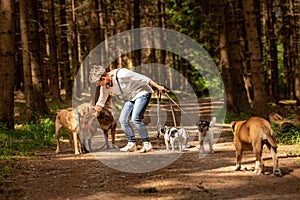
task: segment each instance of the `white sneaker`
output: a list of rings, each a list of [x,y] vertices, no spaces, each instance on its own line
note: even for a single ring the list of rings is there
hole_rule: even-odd
[[[121,152],[131,152],[136,151],[136,143],[134,142],[128,142],[126,146],[120,149]]]
[[[141,150],[140,149],[140,153],[144,153],[152,150],[152,147],[151,142],[143,142],[143,146]]]

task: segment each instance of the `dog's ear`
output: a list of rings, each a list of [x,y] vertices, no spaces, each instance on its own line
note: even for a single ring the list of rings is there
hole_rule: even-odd
[[[230,124],[230,125],[231,126],[233,133],[235,130],[236,121],[232,121]]]

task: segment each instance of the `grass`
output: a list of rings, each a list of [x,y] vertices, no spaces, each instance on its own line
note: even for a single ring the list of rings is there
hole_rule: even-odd
[[[280,126],[277,124],[272,123],[271,125],[274,132],[276,136],[277,142],[282,145],[289,145],[296,144],[300,144],[300,128],[296,126],[294,127],[292,127],[286,130],[280,130]]]
[[[54,146],[55,136],[55,131],[54,122],[47,118],[35,123],[20,125],[16,125],[14,130],[10,130],[6,129],[4,125],[0,125],[0,159],[7,159],[18,156],[27,156],[31,152],[38,149],[45,148],[52,146]]]

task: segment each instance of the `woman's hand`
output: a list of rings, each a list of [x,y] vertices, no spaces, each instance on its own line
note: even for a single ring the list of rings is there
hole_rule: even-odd
[[[158,89],[159,91],[164,93],[165,91],[166,93],[166,88],[162,85],[160,85],[155,82],[151,80],[149,83],[151,87],[152,86]]]
[[[165,91],[166,93],[166,88],[164,86],[160,85],[158,85],[157,88],[159,91],[164,93]]]
[[[102,110],[103,107],[102,107],[98,105],[97,106],[96,104],[95,109],[97,113],[98,116]]]

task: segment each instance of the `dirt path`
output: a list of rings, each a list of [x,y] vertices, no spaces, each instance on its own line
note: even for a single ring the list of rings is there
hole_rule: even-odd
[[[294,148],[294,146],[279,146],[280,166],[283,172],[283,177],[276,177],[270,174],[272,170],[272,163],[269,152],[264,153],[267,174],[263,176],[256,176],[251,169],[254,165],[254,158],[250,152],[245,154],[243,164],[248,170],[233,172],[232,167],[234,163],[234,148],[232,144],[232,136],[227,133],[223,133],[215,146],[215,153],[201,159],[196,148],[189,150],[173,163],[161,169],[146,173],[128,173],[113,169],[105,165],[90,154],[74,156],[68,148],[68,144],[63,144],[63,151],[58,157],[54,153],[54,147],[44,152],[39,152],[30,158],[7,161],[0,161],[0,169],[5,170],[7,176],[0,178],[0,199],[106,199],[128,199],[132,200],[139,199],[300,199],[300,157],[287,157],[285,153]],[[143,154],[148,157],[151,154]]]

